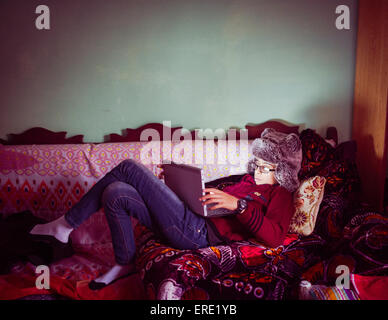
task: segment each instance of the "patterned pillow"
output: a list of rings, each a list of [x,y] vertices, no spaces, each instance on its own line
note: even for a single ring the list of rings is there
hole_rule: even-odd
[[[326,179],[320,176],[314,176],[303,181],[294,194],[294,199],[295,213],[291,219],[289,231],[291,233],[297,233],[305,236],[309,235],[313,232],[319,210],[319,207],[323,198]]]

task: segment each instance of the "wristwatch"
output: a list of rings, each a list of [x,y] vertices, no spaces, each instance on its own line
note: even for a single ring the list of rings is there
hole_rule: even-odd
[[[243,199],[239,199],[237,203],[237,209],[235,211],[236,214],[239,214],[246,209],[248,205],[247,200]]]

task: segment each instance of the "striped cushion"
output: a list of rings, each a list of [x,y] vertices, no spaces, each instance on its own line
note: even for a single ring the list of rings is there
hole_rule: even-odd
[[[360,298],[356,292],[350,289],[340,288],[334,287],[336,286],[331,287],[327,287],[322,285],[313,285],[309,291],[310,299],[313,300],[360,300]]]

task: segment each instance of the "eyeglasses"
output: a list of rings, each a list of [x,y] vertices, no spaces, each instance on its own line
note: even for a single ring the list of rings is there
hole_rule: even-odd
[[[254,170],[258,170],[260,173],[264,173],[269,174],[267,173],[271,172],[275,171],[275,169],[272,169],[265,166],[256,166],[256,169]]]
[[[260,173],[264,173],[267,174],[276,170],[276,169],[271,168],[267,166],[261,165],[256,161],[255,164],[255,172],[257,169]]]

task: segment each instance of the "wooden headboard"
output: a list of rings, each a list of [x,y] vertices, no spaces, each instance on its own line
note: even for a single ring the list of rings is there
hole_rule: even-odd
[[[55,132],[42,127],[34,127],[21,133],[13,133],[7,134],[8,139],[6,140],[0,139],[0,143],[4,145],[18,145],[41,144],[72,144],[95,143],[95,144],[111,142],[123,142],[140,141],[140,136],[144,129],[153,129],[157,131],[162,139],[163,137],[163,129],[171,129],[171,135],[176,131],[180,132],[183,127],[166,127],[160,123],[148,123],[137,128],[128,128],[124,130],[122,135],[114,133],[105,136],[104,142],[83,142],[84,136],[85,135],[81,134],[66,138],[67,132],[65,131]],[[245,126],[248,132],[248,139],[252,140],[260,136],[263,130],[269,127],[281,132],[287,133],[294,133],[299,134],[299,125],[290,125],[278,120],[270,120],[263,123],[257,124],[248,123]],[[327,132],[326,139],[333,139],[337,144],[337,131],[335,127],[328,127]],[[192,139],[203,139],[197,136],[196,128],[190,131]],[[230,129],[236,129],[236,139],[240,139],[239,128],[235,127],[231,127]]]

